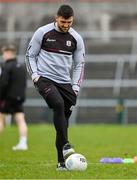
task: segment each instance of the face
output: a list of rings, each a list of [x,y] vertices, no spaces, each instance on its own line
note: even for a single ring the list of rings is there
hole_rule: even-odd
[[[68,31],[70,28],[72,26],[74,17],[72,16],[67,19],[63,18],[65,17],[60,16],[56,16],[56,20],[57,24],[58,27],[61,32],[68,32]]]
[[[15,58],[15,53],[13,51],[7,50],[8,51],[4,51],[2,54],[2,56],[5,61],[11,59]]]

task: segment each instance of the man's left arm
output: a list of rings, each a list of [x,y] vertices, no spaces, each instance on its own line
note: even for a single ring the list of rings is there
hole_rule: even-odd
[[[73,60],[74,60],[73,67],[72,85],[73,90],[76,92],[78,92],[80,88],[81,84],[83,80],[84,75],[84,71],[85,57],[85,48],[83,40],[81,36],[80,35],[77,41],[77,47],[74,53]]]

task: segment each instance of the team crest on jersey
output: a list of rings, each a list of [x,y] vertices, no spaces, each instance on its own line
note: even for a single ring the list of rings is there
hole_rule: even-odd
[[[67,40],[69,41],[66,41],[66,45],[70,47],[71,45],[71,41]]]

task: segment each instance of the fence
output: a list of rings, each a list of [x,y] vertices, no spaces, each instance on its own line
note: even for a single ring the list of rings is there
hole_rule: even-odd
[[[128,32],[130,31],[115,32],[111,31],[113,32],[109,32],[109,36],[107,36],[108,42],[104,41],[104,34],[101,32],[81,32],[82,35],[85,41],[88,39],[88,41],[93,40],[97,44],[99,43],[105,45],[108,43],[113,42],[113,39],[123,39],[125,38],[131,40],[131,54],[88,54],[86,57],[86,64],[95,65],[97,66],[103,63],[102,70],[106,71],[105,69],[106,65],[111,64],[115,64],[115,68],[113,68],[114,73],[113,77],[108,74],[106,78],[98,77],[98,73],[94,78],[90,75],[90,70],[87,65],[86,78],[82,86],[77,103],[77,107],[72,116],[71,121],[73,123],[78,122],[76,121],[83,122],[78,120],[80,117],[79,113],[81,113],[79,109],[86,109],[91,108],[96,108],[96,110],[99,108],[105,108],[106,113],[108,108],[113,108],[112,116],[116,118],[115,114],[116,114],[115,110],[114,110],[117,104],[117,99],[120,95],[122,87],[123,88],[133,89],[137,90],[136,70],[137,56],[136,52],[137,46],[137,36],[135,31]],[[29,41],[32,35],[32,32],[8,32],[8,34],[5,32],[0,32],[0,40],[3,42],[9,39],[17,40],[18,49],[19,55],[19,60],[24,63],[24,55]],[[33,85],[30,79],[28,79],[28,97],[25,105],[27,108],[32,107],[30,108],[44,107],[45,105],[44,101],[34,92],[34,96],[30,97],[29,90],[33,88]],[[126,123],[130,122],[130,116],[128,119],[128,110],[131,108],[137,108],[137,104],[136,95],[132,94],[131,96],[125,95],[124,100],[125,104],[126,114],[124,122]],[[96,98],[93,97],[88,97],[88,93],[85,90],[89,88],[91,92],[95,89],[101,89],[105,88],[107,89],[112,88],[112,93],[110,97],[107,97],[107,91],[105,91],[105,98],[100,95],[96,94]],[[127,66],[128,62],[129,68],[133,75],[133,77],[123,77],[124,71],[124,66]],[[137,115],[134,111],[134,115],[132,118],[132,122],[136,122],[137,118]],[[90,115],[84,115],[89,116],[87,122],[94,122],[90,119]],[[89,53],[91,52],[89,48],[87,43],[86,45]],[[105,120],[101,120],[102,118],[100,115],[100,122],[105,122]],[[83,98],[83,93],[87,94]],[[114,121],[116,120],[111,120]],[[89,95],[90,96],[90,92]]]

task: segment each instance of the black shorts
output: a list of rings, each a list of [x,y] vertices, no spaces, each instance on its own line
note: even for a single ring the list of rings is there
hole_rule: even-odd
[[[1,113],[10,114],[14,114],[20,112],[24,112],[23,105],[24,100],[19,100],[10,98],[8,99],[3,101],[1,107],[0,106],[0,111]]]
[[[38,81],[35,83],[34,83],[36,87],[41,95],[45,100],[50,108],[52,108],[52,102],[49,102],[47,97],[50,92],[53,92],[51,93],[55,95],[53,96],[57,99],[60,94],[62,98],[63,98],[66,111],[67,110],[69,109],[73,106],[75,106],[77,97],[75,93],[72,88],[72,85],[67,83],[68,84],[63,84],[57,83],[49,79],[44,77],[40,77]]]

